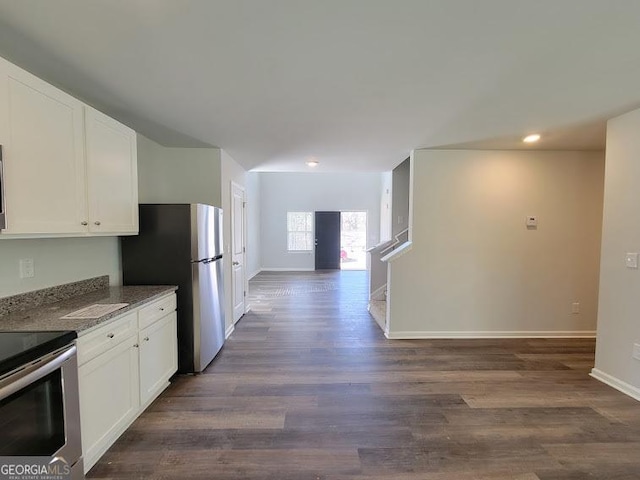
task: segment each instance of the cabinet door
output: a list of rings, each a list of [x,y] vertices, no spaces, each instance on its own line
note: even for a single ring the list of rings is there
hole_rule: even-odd
[[[0,108],[5,108],[8,136],[3,146],[6,215],[7,227],[3,232],[9,234],[17,233],[50,234],[79,233],[87,231],[86,189],[84,159],[84,128],[82,103],[54,87],[15,66],[9,64],[4,67],[6,72],[1,84],[3,88]]]
[[[8,143],[9,135],[9,91],[8,84],[10,64],[0,57],[0,145],[5,150]]]
[[[79,370],[79,385],[82,443],[86,471],[88,471],[115,440],[128,426],[138,413],[139,403],[139,378],[137,337],[133,335],[118,345],[81,366]]]
[[[140,332],[139,344],[140,348],[140,397],[143,406],[152,400],[163,390],[171,376],[177,371],[177,314],[173,312]]]
[[[134,131],[111,118],[89,107],[85,107],[86,123],[86,137],[88,180],[89,214],[89,223],[90,231],[96,233],[138,233],[138,200],[136,135]]]

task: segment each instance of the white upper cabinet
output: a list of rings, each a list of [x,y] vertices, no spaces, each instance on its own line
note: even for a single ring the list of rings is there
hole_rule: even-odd
[[[6,226],[0,233],[0,238],[134,234],[138,232],[137,205],[137,172],[136,137],[134,131],[84,104],[80,101],[10,63],[0,59],[0,140],[3,150]]]
[[[137,147],[135,131],[90,107],[85,107],[87,169],[89,209],[89,228],[91,232],[138,233],[138,210],[137,199],[138,195],[137,174]]]
[[[7,137],[3,146],[4,173],[7,226],[3,233],[22,233],[31,234],[81,233],[86,231],[86,183],[85,179],[83,107],[82,103],[21,69],[8,67],[3,82],[5,117],[7,124]]]

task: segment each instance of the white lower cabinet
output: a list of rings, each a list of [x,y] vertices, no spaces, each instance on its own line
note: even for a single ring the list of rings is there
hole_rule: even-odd
[[[132,336],[110,350],[79,367],[81,427],[84,462],[86,471],[95,463],[130,424],[137,415],[139,408],[139,380],[137,336]]]
[[[165,387],[168,380],[177,369],[177,320],[176,313],[174,312],[141,331],[139,337],[140,397],[140,404],[145,405],[154,399]]]
[[[175,294],[171,294],[137,310],[130,311],[85,335],[80,336],[77,342],[79,365],[79,386],[82,442],[85,473],[91,468],[126,429],[169,384],[169,379],[177,370],[177,317],[175,311]]]

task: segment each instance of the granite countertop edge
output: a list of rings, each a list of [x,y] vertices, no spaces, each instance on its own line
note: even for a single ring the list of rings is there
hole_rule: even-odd
[[[119,317],[176,291],[178,287],[174,285],[157,285],[153,286],[130,286],[112,287],[73,297],[47,305],[6,315],[0,317],[0,331],[75,331],[81,337]],[[130,303],[125,307],[95,319],[64,319],[60,318],[72,312],[97,303]]]

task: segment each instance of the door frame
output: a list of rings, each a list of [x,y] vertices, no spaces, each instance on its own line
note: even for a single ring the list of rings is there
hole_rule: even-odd
[[[341,235],[340,242],[342,248],[342,213],[365,213],[365,252],[370,248],[369,243],[369,224],[370,220],[369,213],[368,209],[350,209],[348,210],[340,210],[340,221],[341,225],[340,234]],[[367,259],[367,264],[364,269],[359,271],[369,271],[368,262]],[[342,261],[340,268],[342,271]]]
[[[233,181],[230,181],[230,245],[229,260],[231,276],[231,306],[232,310],[230,313],[232,320],[231,324],[235,325],[245,313],[249,311],[249,306],[247,301],[248,283],[246,272],[246,240],[247,220],[246,207],[247,203],[246,198],[246,191],[243,186]],[[234,295],[235,275],[233,265],[233,249],[237,232],[235,232],[235,217],[233,205],[234,199],[234,193],[239,190],[242,194],[242,237],[241,241],[243,250],[242,255],[242,266],[243,304],[242,313],[238,318],[234,318],[234,306],[235,300]]]

